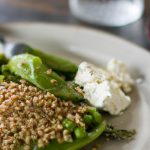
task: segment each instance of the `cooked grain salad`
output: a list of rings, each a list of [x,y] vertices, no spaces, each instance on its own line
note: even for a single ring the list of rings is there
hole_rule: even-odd
[[[123,140],[131,139],[135,133],[132,131],[116,129],[107,123],[102,115],[96,108],[91,106],[88,101],[84,97],[84,92],[82,87],[74,83],[74,78],[78,69],[77,65],[63,58],[51,55],[45,54],[28,46],[21,50],[21,54],[17,54],[14,52],[11,58],[6,58],[4,54],[0,54],[0,150],[77,150],[82,148],[93,141],[101,135],[105,138]]]
[[[65,121],[69,123],[76,124],[77,127],[85,128],[86,126],[83,120],[83,116],[88,113],[89,106],[83,103],[75,105],[70,101],[62,101],[61,99],[57,98],[51,93],[42,91],[38,89],[34,86],[29,85],[25,80],[20,80],[20,83],[8,82],[1,82],[0,85],[0,147],[3,147],[3,149],[14,149],[19,145],[23,144],[26,150],[30,149],[30,145],[32,141],[37,140],[38,146],[39,148],[47,145],[51,140],[56,139],[59,143],[63,143],[65,141],[72,142],[72,136],[70,131],[64,127]]]

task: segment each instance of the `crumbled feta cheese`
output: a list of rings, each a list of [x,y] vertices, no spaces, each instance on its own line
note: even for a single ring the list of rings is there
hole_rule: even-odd
[[[113,79],[114,80],[118,83],[125,93],[127,93],[131,92],[132,88],[134,82],[130,75],[127,67],[126,64],[125,64],[121,61],[116,59],[112,59],[111,62],[110,60],[107,66],[107,70],[111,73],[112,73]]]
[[[106,111],[113,115],[117,115],[119,114],[128,107],[131,102],[131,101],[130,97],[126,96],[121,90],[121,89],[117,87],[115,83],[113,85],[113,82],[110,82],[106,80],[101,83],[91,82],[93,83],[88,83],[85,85],[83,90],[85,93],[84,97],[89,100],[90,103],[94,106],[101,109]]]
[[[101,82],[109,78],[109,75],[105,70],[98,68],[95,66],[91,64],[86,62],[83,62],[79,65],[77,73],[75,77],[75,82],[81,86],[83,86],[87,83],[92,82]]]
[[[84,95],[85,99],[86,99],[94,106],[108,112],[113,115],[115,115],[120,114],[123,110],[127,108],[131,102],[131,101],[130,97],[125,95],[124,92],[128,93],[129,91],[130,93],[133,84],[133,80],[128,72],[127,66],[125,64],[118,60],[113,60],[108,63],[107,70],[102,69],[95,66],[91,64],[86,62],[82,62],[79,66],[78,71],[75,78],[75,83],[76,83],[83,87]]]

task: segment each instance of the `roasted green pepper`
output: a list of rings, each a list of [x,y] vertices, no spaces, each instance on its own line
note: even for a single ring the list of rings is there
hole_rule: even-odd
[[[53,71],[47,72],[49,71],[47,67],[43,64],[40,58],[32,55],[30,54],[22,54],[20,55],[15,56],[9,61],[8,66],[8,68],[10,72],[22,77],[23,78],[35,85],[39,88],[50,92],[54,94],[54,95],[66,100],[78,101],[84,98],[72,88],[68,86],[66,82],[58,75],[54,72]]]

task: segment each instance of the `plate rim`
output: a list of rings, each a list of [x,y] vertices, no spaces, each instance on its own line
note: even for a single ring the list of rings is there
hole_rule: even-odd
[[[39,25],[37,26],[41,25],[52,26],[50,27],[56,26],[60,28],[60,27],[73,29],[76,28],[80,30],[84,30],[88,32],[93,32],[97,34],[101,34],[101,33],[109,37],[114,38],[116,39],[114,40],[119,40],[130,45],[138,48],[138,50],[141,49],[140,51],[144,51],[145,52],[150,56],[150,51],[146,48],[145,48],[138,44],[130,41],[129,40],[114,34],[109,32],[110,31],[105,31],[101,29],[95,28],[91,26],[88,26],[76,24],[58,23],[54,22],[46,23],[48,22],[28,22],[24,21],[26,22],[18,22],[4,23],[0,23],[0,29],[3,28],[8,28],[12,26],[24,26]]]

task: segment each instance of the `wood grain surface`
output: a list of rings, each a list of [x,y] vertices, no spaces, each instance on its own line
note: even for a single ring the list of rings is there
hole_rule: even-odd
[[[68,2],[67,0],[0,0],[0,22],[5,21],[51,21],[59,19],[60,19],[60,21],[62,16],[62,20],[69,15]]]

